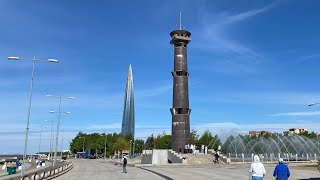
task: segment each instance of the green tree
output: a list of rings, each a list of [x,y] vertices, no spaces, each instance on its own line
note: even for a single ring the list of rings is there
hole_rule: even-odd
[[[144,140],[140,139],[136,139],[135,141],[134,152],[137,153],[142,153],[143,148],[144,144]]]
[[[101,149],[103,146],[104,148],[103,143],[103,137],[98,133],[92,133],[94,134],[87,135],[85,140],[85,144],[86,146],[84,147],[91,149]]]
[[[317,139],[317,134],[314,132],[309,133],[308,131],[301,133],[300,135],[304,136],[310,139]]]
[[[127,134],[129,135],[124,136],[124,139],[128,141],[132,140],[132,142],[134,138],[131,134]]]
[[[217,134],[216,136],[215,134],[214,139],[209,145],[208,145],[210,149],[213,148],[211,149],[217,150],[220,145],[222,144],[220,139]]]
[[[198,135],[196,130],[192,130],[190,134],[190,144],[193,144],[198,145],[199,137],[199,135]]]
[[[115,143],[113,144],[112,149],[113,151],[118,150],[129,150],[130,148],[130,144],[126,139],[122,137],[118,137]]]
[[[82,152],[83,148],[84,137],[86,137],[86,134],[81,132],[81,130],[76,136],[74,139],[73,138],[70,144],[70,151],[73,153]]]
[[[230,135],[226,140],[222,146],[221,148],[221,152],[224,154],[226,154],[228,150],[229,145],[230,145],[235,138],[233,137],[235,136]]]
[[[168,135],[164,133],[163,134],[159,134],[155,140],[154,141],[154,148],[157,149],[170,149],[171,147],[171,135]]]
[[[105,150],[105,145],[106,147],[106,155],[107,157],[113,154],[113,147],[114,145],[117,141],[120,136],[122,139],[126,139],[120,134],[114,133],[107,134],[103,133],[102,134],[96,133],[88,134],[82,133],[81,131],[75,136],[77,137],[73,138],[70,144],[70,149],[72,153],[82,152],[83,146],[83,142],[84,144],[84,148],[96,149],[98,154],[104,156]],[[117,143],[116,146],[119,147],[119,143]]]
[[[214,140],[214,138],[209,130],[206,130],[203,134],[199,139],[198,143],[201,145],[204,145],[208,146],[210,142]]]
[[[144,145],[144,149],[149,150],[155,149],[154,148],[154,139],[155,141],[153,134],[152,135],[148,137]]]
[[[262,136],[267,139],[270,138],[271,138],[271,133],[267,132],[262,135]]]

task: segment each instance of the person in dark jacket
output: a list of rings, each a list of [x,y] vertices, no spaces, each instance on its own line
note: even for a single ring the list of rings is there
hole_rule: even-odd
[[[288,180],[289,176],[290,176],[290,172],[288,166],[284,164],[284,162],[282,158],[279,158],[279,164],[275,167],[273,175],[275,178],[276,176],[276,180]]]
[[[220,157],[217,151],[215,154],[215,158],[214,162],[217,163],[219,163],[219,157]]]

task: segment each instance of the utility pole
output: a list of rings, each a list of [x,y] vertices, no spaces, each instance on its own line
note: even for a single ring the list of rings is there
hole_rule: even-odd
[[[105,134],[105,148],[104,155],[104,159],[106,159],[106,150],[107,146],[106,148],[107,144],[106,146],[107,139],[107,136]]]

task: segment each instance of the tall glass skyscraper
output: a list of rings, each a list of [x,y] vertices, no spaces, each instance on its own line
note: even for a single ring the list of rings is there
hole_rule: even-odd
[[[134,138],[135,128],[135,122],[134,103],[134,99],[133,82],[132,71],[131,64],[130,64],[128,72],[128,76],[127,78],[125,94],[124,101],[124,106],[122,123],[122,127],[121,134],[124,135],[124,136],[129,134],[133,136]]]

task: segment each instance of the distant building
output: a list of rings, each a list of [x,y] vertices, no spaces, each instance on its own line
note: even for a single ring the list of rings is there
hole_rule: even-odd
[[[289,136],[293,135],[297,135],[302,133],[307,132],[307,129],[303,128],[293,128],[289,129],[289,130],[284,132],[285,135],[289,135]]]
[[[129,135],[129,134],[134,137],[135,133],[135,120],[134,101],[133,80],[131,64],[129,67],[127,80],[126,85],[125,95],[124,102],[124,107],[123,114],[122,125],[121,134],[124,136]]]
[[[251,137],[255,136],[256,137],[263,136],[267,134],[272,134],[268,131],[249,131],[249,136]]]
[[[117,158],[122,158],[124,155],[129,156],[129,150],[115,150],[114,153],[114,157]]]

